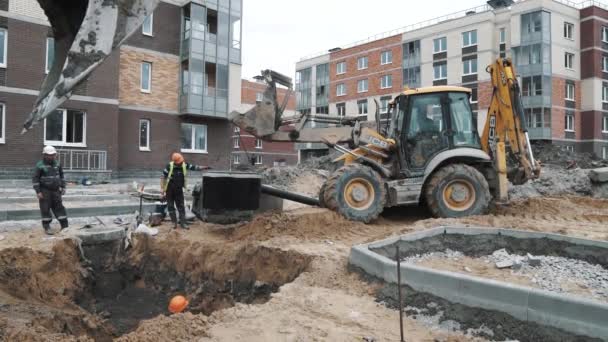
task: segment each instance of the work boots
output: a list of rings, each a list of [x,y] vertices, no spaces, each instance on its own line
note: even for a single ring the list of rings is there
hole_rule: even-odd
[[[186,230],[190,229],[188,224],[187,224],[185,220],[184,220],[180,222],[180,226],[181,228]]]
[[[46,235],[55,235],[55,233],[50,226],[50,224],[43,224],[43,228],[45,232]]]
[[[169,213],[172,223],[173,227],[173,229],[177,229],[178,228],[177,223],[177,218],[176,213],[172,212],[173,213]]]

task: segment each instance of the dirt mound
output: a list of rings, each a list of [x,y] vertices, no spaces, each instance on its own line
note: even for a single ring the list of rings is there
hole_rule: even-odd
[[[159,316],[153,319],[145,321],[133,332],[118,338],[116,342],[137,342],[160,341],[191,341],[194,337],[199,338],[207,336],[206,332],[208,323],[207,317],[200,314],[196,315],[188,312],[184,313],[169,316]]]
[[[535,154],[535,158],[545,165],[550,164],[565,167],[595,168],[597,167],[608,166],[608,161],[599,159],[598,157],[591,153],[587,153],[568,151],[564,146],[560,146],[549,143],[540,142],[533,144],[533,150]]]

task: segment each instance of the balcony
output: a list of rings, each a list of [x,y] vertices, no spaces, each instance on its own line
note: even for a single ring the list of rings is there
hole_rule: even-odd
[[[533,127],[528,129],[530,139],[533,140],[550,140],[552,137],[551,128],[549,127],[541,127],[539,128]]]
[[[58,159],[64,170],[69,171],[107,171],[107,151],[90,150],[57,149]]]

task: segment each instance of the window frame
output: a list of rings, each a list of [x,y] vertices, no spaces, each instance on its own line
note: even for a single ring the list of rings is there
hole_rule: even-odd
[[[0,119],[2,124],[2,128],[0,131],[0,144],[5,144],[6,142],[6,104],[1,102],[0,103],[0,108],[1,106],[0,115],[3,115]]]
[[[262,139],[256,138],[255,143],[255,148],[258,149],[263,149],[263,144]]]
[[[504,27],[499,29],[499,44],[506,44],[506,28]]]
[[[143,61],[140,64],[140,91],[143,93],[147,93],[147,94],[151,93],[152,87],[152,70],[153,66],[151,62]],[[148,83],[148,89],[143,88],[144,74],[144,65],[149,65],[149,69],[148,76],[149,76]]]
[[[381,64],[381,65],[385,65],[392,64],[393,62],[393,55],[392,50],[384,50],[386,51],[382,51],[380,56]],[[384,56],[390,56],[385,60]]]
[[[7,60],[7,55],[8,43],[7,45],[8,39],[8,30],[5,28],[0,28],[0,32],[4,32],[4,53],[2,57],[3,58],[1,62],[0,63],[0,68],[7,68],[8,61]]]
[[[477,29],[473,30],[467,31],[466,32],[462,32],[462,48],[471,47],[471,46],[475,46],[478,44]],[[469,37],[469,44],[467,45],[465,45],[465,35],[468,35]],[[472,39],[473,33],[475,33],[475,43],[471,43]]]
[[[433,67],[433,81],[447,80],[447,63],[443,63],[445,64],[439,64]],[[441,68],[444,67],[445,71],[445,76],[442,77],[440,72],[439,78],[436,78],[435,69],[437,67]]]
[[[235,165],[240,165],[240,155],[236,154],[231,155],[233,156],[232,164]]]
[[[233,133],[234,132],[236,134],[240,134],[240,127],[236,126],[235,125]]]
[[[602,159],[607,160],[608,160],[608,146],[602,146]]]
[[[602,72],[604,72],[608,73],[608,56],[602,56]]]
[[[154,35],[154,13],[152,13],[148,16],[147,16],[142,24],[142,33],[143,35],[153,37]],[[145,27],[146,20],[149,18],[150,20],[150,31],[148,32],[146,32]]]
[[[565,147],[566,151],[573,152],[575,151],[574,145],[565,145]]]
[[[62,111],[62,133],[63,141],[57,141],[47,140],[46,133],[46,128],[47,120],[45,117],[44,122],[43,141],[45,145],[49,145],[67,147],[87,147],[86,140],[87,142],[87,115],[86,111],[77,109],[72,109],[73,111],[77,111],[83,114],[83,143],[70,143],[66,142],[67,136],[67,118],[68,108],[59,108],[55,110]]]
[[[380,114],[387,114],[389,110],[390,103],[392,99],[392,97],[390,96],[384,96],[380,98],[380,106],[379,111],[380,109]],[[386,101],[386,106],[383,106],[383,102]]]
[[[369,91],[369,79],[362,79],[357,81],[357,93],[365,93]],[[363,91],[360,87],[361,84],[365,84],[365,88]]]
[[[602,133],[608,133],[608,115],[604,115],[602,119]]]
[[[145,152],[149,152],[151,151],[150,142],[151,120],[149,119],[140,119],[139,122],[139,139],[138,143],[139,147],[139,151]],[[148,126],[147,127],[147,135],[146,139],[147,145],[144,147],[141,146],[141,135],[142,123],[143,123],[146,122]]]
[[[463,61],[463,71],[462,75],[465,76],[477,75],[478,73],[478,63],[477,58],[473,58],[475,59],[470,59]],[[476,71],[472,72],[473,66],[473,61],[475,61],[475,70]],[[466,74],[465,70],[467,64],[469,68],[469,72],[467,73]]]
[[[240,149],[240,137],[234,137],[233,140],[233,149]]]
[[[477,87],[473,88],[471,88],[470,102],[471,104],[475,104],[478,103],[478,91],[479,91]],[[474,101],[473,99],[473,94],[476,94],[475,99]]]
[[[564,38],[570,40],[574,40],[574,23],[564,22]],[[569,30],[569,36],[568,33],[568,28]]]
[[[608,85],[602,85],[602,103],[608,103]]]
[[[566,114],[565,117],[565,127],[564,131],[567,132],[575,132],[575,115],[573,114]],[[568,119],[572,118],[571,119],[571,120]]]
[[[369,57],[367,56],[357,57],[357,70],[363,70],[368,69],[369,65]],[[364,63],[361,63],[361,61],[364,61]]]
[[[369,113],[369,102],[366,98],[365,100],[361,100],[357,101],[357,105],[358,115],[368,115]],[[362,109],[363,107],[364,111]]]
[[[344,96],[348,93],[346,93],[346,88],[345,83],[340,83],[336,85],[336,96]],[[342,92],[339,91],[342,90]]]
[[[387,74],[380,77],[380,89],[390,89],[393,87],[392,84],[392,74]],[[383,83],[385,79],[390,81],[391,82],[387,82],[387,84],[383,86]]]
[[[570,70],[574,70],[574,59],[575,55],[574,53],[566,52],[565,51],[564,58],[565,58],[564,60],[565,64],[564,65],[565,69]],[[570,64],[570,66],[567,65]]]
[[[195,141],[195,135],[194,135],[196,130],[194,129],[191,130],[191,138],[192,144],[195,146],[190,145],[191,149],[187,149],[181,148],[181,152],[185,153],[198,154],[208,154],[208,126],[204,124],[197,124],[185,122],[182,122],[180,126],[180,132],[181,130],[181,125],[185,124],[190,125],[194,128],[194,126],[200,126],[205,127],[205,150],[198,150],[192,147],[196,146]]]
[[[566,84],[565,95],[565,100],[570,101],[575,101],[575,85],[567,82]],[[572,97],[569,97],[570,93],[570,89],[571,89]]]
[[[342,102],[341,103],[337,103],[336,106],[337,115],[342,117],[346,116],[346,103]],[[343,113],[341,115],[340,110],[341,109],[343,109]]]
[[[255,157],[255,163],[253,164],[258,165],[263,165],[263,156],[260,154],[256,154]]]
[[[345,61],[341,61],[336,63],[336,75],[341,75],[346,73],[347,72],[347,68],[346,63]],[[343,68],[340,68],[340,66],[343,66]],[[344,70],[341,70],[342,69]]]
[[[256,92],[256,103],[261,103],[263,100],[263,92]]]
[[[447,37],[443,36],[445,37],[441,37],[434,39],[433,40],[433,54],[435,54],[442,53],[447,51]],[[435,51],[435,41],[439,41],[439,45],[440,49],[439,51]],[[443,42],[444,42],[444,44],[440,43]],[[443,45],[445,46],[442,46]],[[442,48],[444,49],[441,49]]]
[[[601,36],[602,42],[607,43],[608,43],[608,26],[602,26]]]
[[[45,62],[45,74],[47,74],[49,73],[52,66],[53,62],[49,63],[49,41],[52,41],[53,43],[53,47],[55,41],[54,37],[47,37],[46,40]],[[53,54],[52,59],[54,62],[54,56]],[[53,51],[55,50],[54,48]]]

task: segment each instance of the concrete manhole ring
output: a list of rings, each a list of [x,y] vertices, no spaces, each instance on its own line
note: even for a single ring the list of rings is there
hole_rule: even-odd
[[[126,236],[126,232],[124,228],[118,227],[107,227],[103,228],[93,228],[80,231],[75,234],[75,236],[81,239],[84,245],[90,245],[101,244],[107,242],[115,241],[124,239]]]

